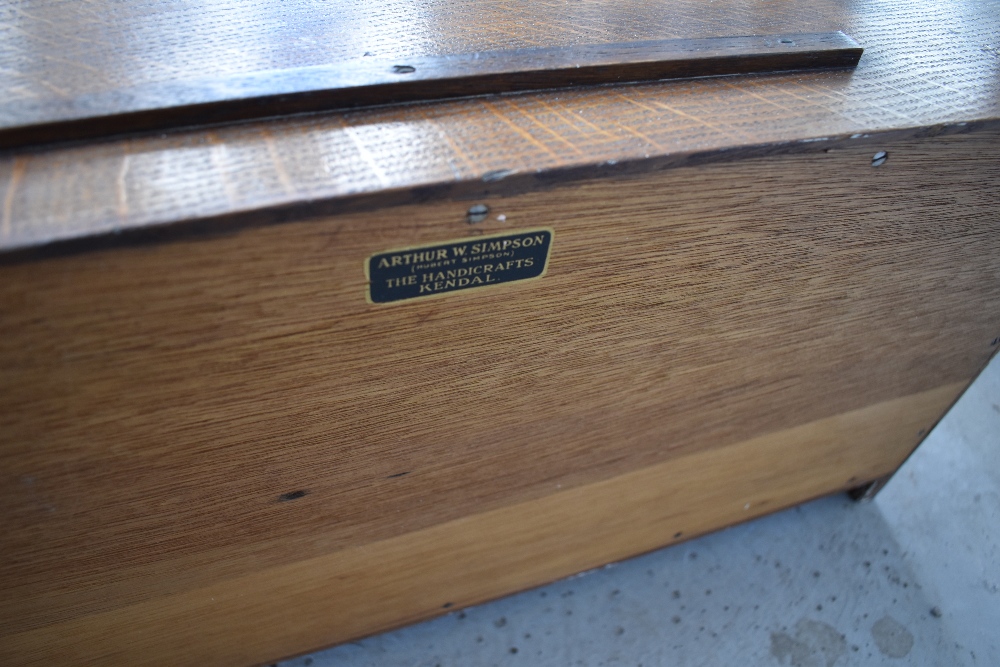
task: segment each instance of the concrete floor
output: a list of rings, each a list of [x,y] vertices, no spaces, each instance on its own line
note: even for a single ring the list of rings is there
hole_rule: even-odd
[[[795,667],[826,667],[859,665],[1000,666],[1000,381],[1000,357],[985,372],[873,502],[856,504],[841,496],[827,498],[721,532],[487,604],[455,612],[435,620],[281,663],[282,667],[456,667],[525,665],[546,666],[788,665]]]

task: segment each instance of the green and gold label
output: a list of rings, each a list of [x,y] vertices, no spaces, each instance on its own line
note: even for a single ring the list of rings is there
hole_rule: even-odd
[[[554,232],[550,229],[542,228],[496,235],[467,238],[443,243],[389,251],[373,255],[365,262],[365,270],[368,281],[367,301],[377,304],[441,295],[452,292],[538,278],[545,275]]]

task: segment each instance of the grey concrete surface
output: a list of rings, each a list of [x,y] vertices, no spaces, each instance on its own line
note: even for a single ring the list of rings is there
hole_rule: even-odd
[[[853,503],[842,496],[826,498],[724,531],[490,603],[454,612],[441,618],[281,663],[281,667],[321,667],[630,666],[786,665],[791,667],[910,666],[1000,666],[1000,362],[997,358],[872,503]]]

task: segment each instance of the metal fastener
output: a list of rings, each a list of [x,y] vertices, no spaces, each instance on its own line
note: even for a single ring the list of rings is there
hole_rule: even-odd
[[[888,156],[886,151],[879,151],[873,156],[872,161],[872,166],[875,167],[881,166],[882,164],[886,162]]]
[[[411,66],[407,65],[394,65],[393,68],[393,73],[400,74],[407,74],[415,72],[415,68]]]
[[[467,214],[468,223],[472,224],[482,222],[488,216],[490,208],[484,204],[476,204],[469,208]]]

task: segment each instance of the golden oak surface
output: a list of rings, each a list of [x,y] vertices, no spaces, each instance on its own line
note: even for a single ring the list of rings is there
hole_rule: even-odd
[[[857,70],[705,79],[531,93],[328,113],[0,153],[0,657],[11,664],[252,664],[335,643],[531,586],[892,473],[996,350],[1000,335],[998,14],[994,3],[797,1],[645,2],[460,2],[331,3],[115,3],[88,3],[26,2],[0,7],[0,88],[21,102],[39,104],[137,85],[337,62],[360,55],[413,56],[544,45],[843,29],[866,48]],[[384,306],[366,303],[365,259],[386,250],[538,227],[555,230],[547,274],[538,280]],[[465,212],[476,202],[490,205],[487,220],[470,226]]]
[[[830,446],[841,467],[797,500],[865,481],[893,470],[994,351],[998,325],[997,190],[980,184],[997,180],[995,132],[897,142],[884,166],[872,168],[870,148],[745,160],[617,180],[602,179],[488,202],[497,216],[473,229],[486,233],[546,224],[556,231],[547,277],[390,307],[366,303],[363,261],[377,251],[469,235],[463,202],[416,205],[18,262],[2,268],[3,467],[12,482],[2,489],[4,572],[3,627],[29,655],[47,646],[65,622],[96,623],[106,614],[189,594],[230,580],[535,500],[562,489],[586,489],[618,476],[899,400],[940,390],[939,398],[902,421],[877,419],[871,428],[899,445],[867,440],[868,458],[855,460]],[[775,465],[771,457],[750,455],[738,468],[751,477]],[[706,469],[698,482],[725,496],[730,484]],[[274,617],[298,618],[285,604],[274,604]],[[455,596],[480,600],[489,594],[472,587]],[[367,631],[393,624],[391,607]],[[329,626],[329,642],[356,635]],[[229,645],[217,637],[212,649],[222,661]],[[370,578],[387,566],[376,558]],[[706,520],[695,532],[723,525]]]

